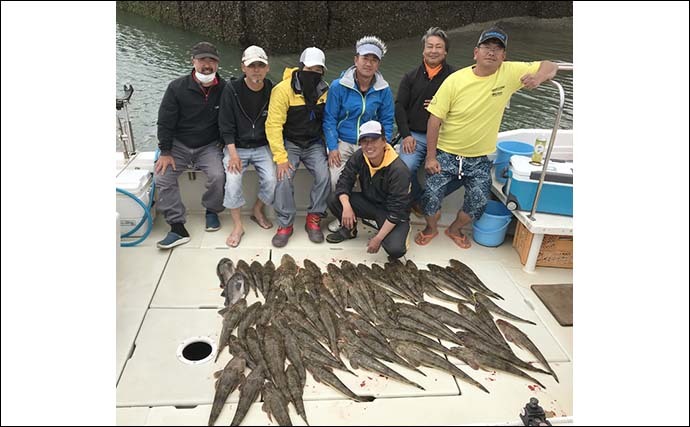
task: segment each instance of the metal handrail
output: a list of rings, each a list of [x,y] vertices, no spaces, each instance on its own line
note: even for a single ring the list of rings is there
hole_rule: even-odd
[[[128,110],[128,105],[134,90],[132,86],[124,86],[125,97],[121,98],[116,98],[116,110],[122,110],[124,111],[124,117],[119,117],[116,112],[116,117],[119,128],[119,138],[123,146],[123,151],[125,159],[129,159],[131,154],[132,155],[136,154],[136,149],[135,147],[131,122]]]
[[[548,81],[555,86],[559,90],[560,102],[554,125],[553,131],[551,133],[550,139],[544,160],[544,164],[542,170],[537,188],[531,211],[528,217],[530,220],[535,221],[534,214],[536,213],[537,205],[543,185],[554,144],[557,132],[559,127],[565,100],[564,89],[559,83],[553,80]],[[572,63],[571,68],[572,70]]]

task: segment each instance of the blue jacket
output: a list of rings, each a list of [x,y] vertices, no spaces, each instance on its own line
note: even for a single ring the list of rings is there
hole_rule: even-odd
[[[375,75],[374,83],[364,95],[356,86],[354,77],[355,67],[353,66],[343,72],[340,78],[333,81],[329,90],[324,112],[323,129],[327,146],[329,151],[336,150],[338,146],[338,139],[355,145],[358,141],[360,125],[371,120],[379,121],[382,125],[386,135],[387,141],[391,142],[394,122],[394,99],[389,85],[378,71]]]

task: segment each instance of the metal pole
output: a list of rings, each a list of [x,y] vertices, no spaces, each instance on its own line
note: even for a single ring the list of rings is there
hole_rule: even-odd
[[[131,154],[136,154],[136,151],[134,141],[133,134],[130,117],[128,111],[127,104],[128,106],[128,101],[126,101],[123,105],[124,112],[126,120],[126,127],[128,135],[129,140],[129,144],[131,148]]]
[[[128,148],[127,140],[128,136],[123,126],[121,118],[116,114],[116,119],[119,131],[118,139],[122,142],[124,159],[127,160],[130,158],[130,154]]]
[[[563,87],[556,81],[550,80],[549,82],[558,88],[560,97],[559,106],[554,125],[553,131],[552,131],[542,170],[536,192],[532,208],[528,218],[533,221],[535,220],[534,216],[540,196],[548,165],[555,141],[560,122],[565,99]]]

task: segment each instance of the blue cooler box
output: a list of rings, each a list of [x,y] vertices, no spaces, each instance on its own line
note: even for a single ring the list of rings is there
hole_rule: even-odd
[[[536,212],[573,216],[573,162],[556,160],[552,159],[549,163]],[[529,157],[515,155],[510,158],[510,166],[508,170],[508,179],[502,190],[508,197],[507,205],[509,209],[516,209],[524,211],[531,211],[543,165],[531,165]]]

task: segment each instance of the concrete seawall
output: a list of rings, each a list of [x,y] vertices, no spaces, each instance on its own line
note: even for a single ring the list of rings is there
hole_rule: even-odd
[[[155,20],[241,47],[257,44],[274,53],[299,51],[305,47],[314,45],[324,48],[335,48],[354,45],[355,41],[364,35],[377,35],[385,41],[423,34],[431,26],[438,26],[445,29],[457,28],[474,22],[484,22],[519,16],[532,16],[542,18],[552,18],[572,16],[572,2],[539,1],[530,2],[470,1],[406,2],[402,1],[380,2],[314,1],[283,1],[269,2],[247,1],[179,1],[175,2],[155,1],[117,1],[117,8],[151,18]]]

